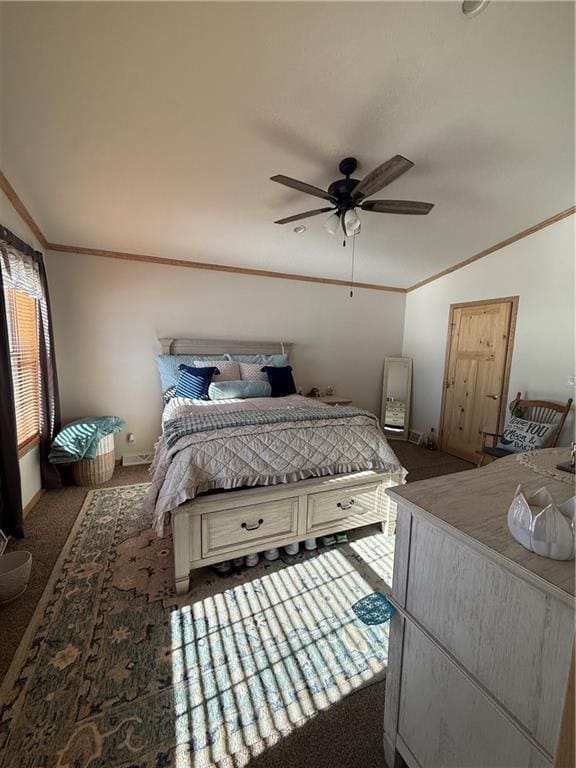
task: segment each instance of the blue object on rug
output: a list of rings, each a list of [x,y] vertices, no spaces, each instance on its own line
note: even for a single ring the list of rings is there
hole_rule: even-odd
[[[382,593],[375,591],[353,604],[352,609],[358,618],[364,623],[368,625],[375,625],[382,624],[390,620],[392,616],[396,613],[396,609]]]

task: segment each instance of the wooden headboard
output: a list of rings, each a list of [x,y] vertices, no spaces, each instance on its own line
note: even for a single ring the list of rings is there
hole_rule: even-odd
[[[293,344],[285,342],[259,341],[246,341],[219,339],[169,338],[159,338],[163,354],[172,355],[203,355],[212,354],[219,355],[227,353],[252,355],[259,354],[267,355],[280,354],[286,354],[291,359]]]

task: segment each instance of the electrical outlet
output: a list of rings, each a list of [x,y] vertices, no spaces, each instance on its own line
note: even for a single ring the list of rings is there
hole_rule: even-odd
[[[576,386],[576,375],[573,374],[568,377],[567,384],[568,387],[575,388]]]

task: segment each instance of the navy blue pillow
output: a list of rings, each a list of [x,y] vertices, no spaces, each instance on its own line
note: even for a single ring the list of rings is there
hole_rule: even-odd
[[[293,394],[296,394],[296,388],[292,373],[292,366],[287,366],[281,367],[265,366],[260,370],[266,373],[272,390],[271,397],[281,397]]]
[[[180,371],[174,396],[196,399],[209,400],[208,391],[213,375],[220,373],[219,369],[215,367],[194,367],[183,364],[180,364],[178,370]]]

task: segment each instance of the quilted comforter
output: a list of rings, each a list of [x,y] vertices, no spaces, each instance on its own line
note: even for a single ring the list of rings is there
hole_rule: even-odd
[[[153,513],[156,532],[162,534],[166,513],[199,494],[216,489],[226,489],[291,482],[308,478],[373,469],[397,472],[403,470],[373,415],[349,409],[338,409],[328,405],[325,420],[318,412],[320,405],[298,395],[282,398],[256,398],[249,400],[202,401],[174,399],[166,407],[163,420],[165,431],[157,443],[155,457],[151,469],[152,481],[145,500],[145,511]],[[253,410],[259,412],[256,419],[234,419],[235,426],[223,426],[231,420],[198,418],[198,422],[214,421],[214,428],[196,431],[185,428],[195,419],[212,413],[245,412]],[[294,409],[294,421],[289,416],[273,423],[249,423],[267,421],[260,413],[264,410]],[[310,408],[310,421],[302,417],[302,409]]]

